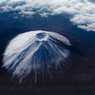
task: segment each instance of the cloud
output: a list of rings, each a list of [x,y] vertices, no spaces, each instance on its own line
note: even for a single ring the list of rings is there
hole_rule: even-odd
[[[26,14],[31,16],[32,15],[36,14],[37,13],[41,15],[43,18],[43,16],[46,17],[49,15],[55,15],[59,14],[66,13],[70,15],[72,15],[72,18],[71,16],[70,21],[77,25],[78,25],[79,28],[89,30],[87,31],[93,30],[91,31],[95,31],[95,4],[91,2],[89,1],[91,0],[2,0],[1,2],[0,0],[0,5],[2,5],[1,8],[1,12],[12,11],[16,11],[16,10],[20,11],[19,14],[26,15]]]
[[[78,27],[82,29],[84,29],[88,31],[93,30],[91,31],[95,31],[95,23],[91,23],[93,24],[87,24],[87,26],[83,25],[79,25]]]

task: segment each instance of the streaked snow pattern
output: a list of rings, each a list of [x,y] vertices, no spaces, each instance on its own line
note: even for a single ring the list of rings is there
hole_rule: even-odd
[[[4,67],[9,70],[7,71],[12,71],[14,77],[16,75],[23,79],[24,77],[28,75],[33,71],[34,71],[36,75],[37,70],[39,70],[48,69],[46,70],[50,73],[49,67],[50,69],[53,66],[55,66],[57,70],[57,66],[61,65],[60,64],[60,62],[64,62],[66,59],[70,54],[70,53],[66,48],[66,46],[70,46],[71,44],[69,40],[63,36],[57,33],[45,31],[39,30],[37,31],[31,31],[24,33],[20,34],[13,39],[11,40],[6,49],[4,53],[3,62],[4,62],[3,67]],[[51,73],[50,75],[52,76]]]

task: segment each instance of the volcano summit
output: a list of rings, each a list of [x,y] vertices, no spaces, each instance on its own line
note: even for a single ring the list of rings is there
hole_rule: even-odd
[[[45,31],[39,30],[37,31],[32,31],[20,34],[13,39],[11,40],[6,49],[4,53],[3,62],[4,62],[3,67],[4,67],[9,70],[7,71],[12,71],[14,77],[16,75],[22,78],[26,76],[32,72],[32,71],[36,73],[33,75],[36,75],[37,71],[40,70],[46,69],[51,77],[52,75],[50,69],[53,66],[57,69],[61,62],[65,62],[65,61],[70,54],[70,53],[66,48],[66,46],[70,46],[71,44],[69,40],[63,36],[57,33]]]

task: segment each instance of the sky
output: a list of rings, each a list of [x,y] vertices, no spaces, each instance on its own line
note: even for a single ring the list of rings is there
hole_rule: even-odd
[[[69,15],[70,19],[71,22],[75,25],[77,25],[77,27],[83,29],[87,31],[95,31],[95,4],[92,2],[95,2],[94,0],[66,0],[43,0],[45,1],[41,0],[0,0],[0,10],[1,14],[3,12],[20,11],[16,14],[18,14],[22,15],[22,17],[27,15],[31,17],[32,16],[35,14],[38,14],[42,16],[43,17],[48,17],[48,15],[55,15],[67,13]],[[16,18],[18,17],[14,15],[15,19]]]

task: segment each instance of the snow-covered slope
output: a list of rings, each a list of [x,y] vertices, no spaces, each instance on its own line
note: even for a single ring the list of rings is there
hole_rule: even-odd
[[[7,71],[11,71],[13,72],[13,76],[17,75],[18,76],[21,78],[25,77],[26,76],[31,72],[33,71],[35,72],[40,69],[47,69],[50,73],[49,68],[53,65],[57,68],[58,65],[60,65],[60,62],[66,60],[67,56],[68,57],[70,53],[66,48],[66,45],[71,45],[69,40],[63,36],[62,36],[59,34],[52,32],[45,31],[39,30],[37,31],[32,31],[24,33],[21,34],[16,37],[15,38],[11,40],[6,49],[4,53],[3,62],[4,62],[3,67],[4,67],[9,70]]]

